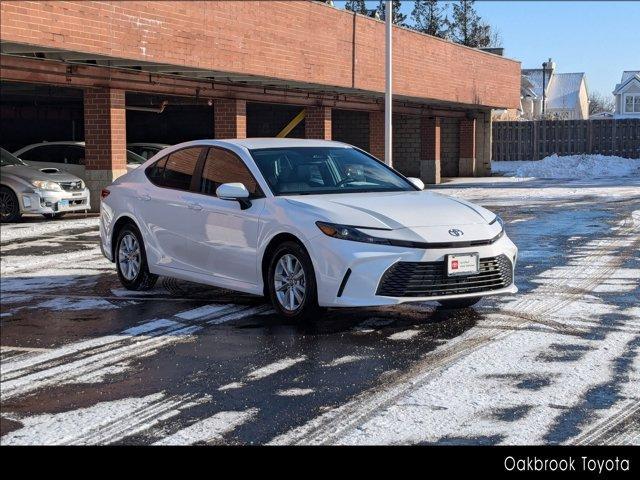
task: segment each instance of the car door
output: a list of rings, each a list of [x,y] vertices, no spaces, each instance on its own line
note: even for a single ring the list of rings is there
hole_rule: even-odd
[[[134,193],[134,200],[136,217],[142,222],[145,231],[149,262],[156,265],[186,271],[199,271],[202,261],[198,255],[198,243],[197,233],[202,219],[201,212],[195,209],[192,204],[190,190],[195,187],[194,175],[201,156],[207,150],[202,147],[190,147],[175,151],[151,165],[145,172],[151,183]]]
[[[200,211],[200,219],[195,230],[197,239],[198,256],[202,262],[200,267],[204,273],[212,274],[229,283],[239,282],[252,285],[257,284],[257,242],[260,223],[260,217],[265,205],[264,194],[241,158],[229,150],[217,147],[213,147],[208,150],[200,175],[198,193],[192,195],[191,199]],[[249,191],[251,206],[243,209],[238,201],[221,199],[216,196],[216,190],[222,183],[242,182]]]

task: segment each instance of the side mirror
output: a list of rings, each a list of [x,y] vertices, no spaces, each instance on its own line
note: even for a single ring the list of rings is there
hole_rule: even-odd
[[[423,182],[423,181],[418,178],[412,177],[407,177],[407,181],[408,180],[415,186],[420,190],[424,190],[425,186]]]
[[[248,198],[250,194],[246,187],[241,183],[225,183],[217,187],[216,192],[217,197],[224,200],[234,200],[239,202],[242,210],[247,209],[252,205]]]

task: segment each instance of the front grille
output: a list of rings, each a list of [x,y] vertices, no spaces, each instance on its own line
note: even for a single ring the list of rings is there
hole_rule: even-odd
[[[63,190],[68,191],[79,191],[83,190],[83,186],[81,181],[75,181],[73,182],[59,182],[60,185]]]
[[[480,259],[480,270],[478,274],[467,276],[460,276],[450,277],[446,275],[446,262],[399,262],[393,265],[384,273],[377,290],[376,294],[381,296],[400,297],[427,297],[482,292],[499,289],[509,286],[512,282],[512,263],[504,254],[500,256]]]

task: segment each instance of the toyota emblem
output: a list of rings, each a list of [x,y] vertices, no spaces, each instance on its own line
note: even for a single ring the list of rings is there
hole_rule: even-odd
[[[452,236],[457,237],[464,235],[463,231],[462,231],[458,229],[451,229],[447,232]]]

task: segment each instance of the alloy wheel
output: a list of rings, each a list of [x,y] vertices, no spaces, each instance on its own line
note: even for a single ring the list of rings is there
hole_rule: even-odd
[[[130,233],[128,233],[122,237],[119,248],[118,257],[119,266],[123,276],[130,281],[134,280],[140,272],[141,262],[141,253],[138,241],[134,235]]]
[[[300,308],[304,301],[306,293],[306,278],[302,264],[293,254],[286,254],[281,257],[277,263],[274,274],[274,283],[277,300],[285,310],[292,312]]]
[[[2,191],[0,194],[0,215],[2,219],[7,219],[11,217],[14,212],[16,205],[13,195],[7,191]]]

